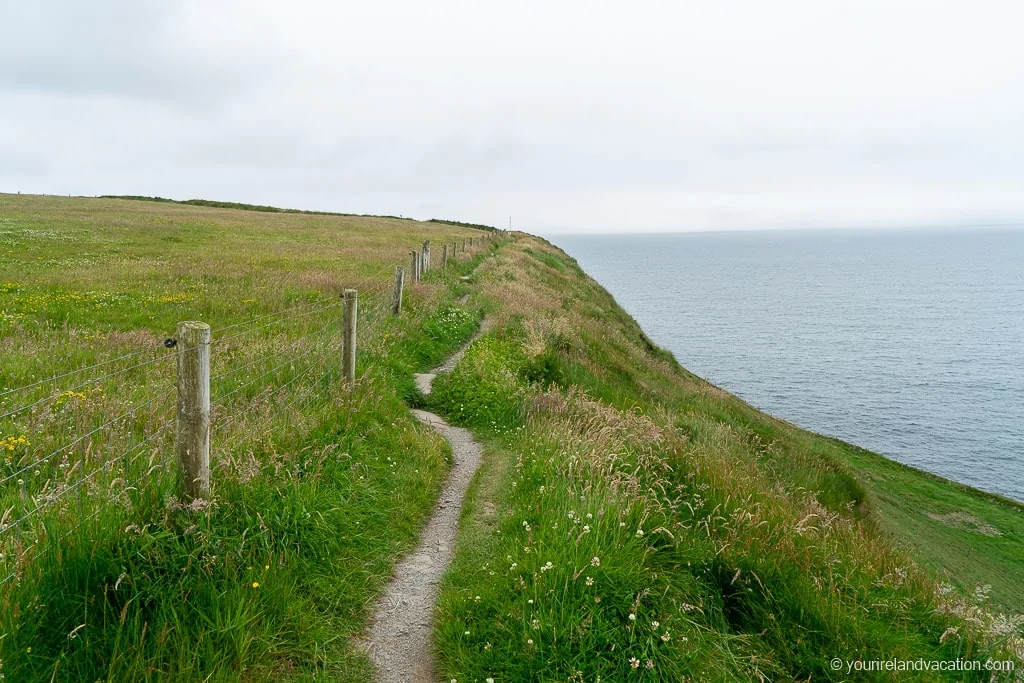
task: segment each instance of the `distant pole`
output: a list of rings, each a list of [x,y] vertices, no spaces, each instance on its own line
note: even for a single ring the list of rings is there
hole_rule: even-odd
[[[344,301],[343,326],[342,371],[344,381],[350,391],[355,383],[356,343],[357,303],[358,293],[353,289],[346,289],[343,294]]]
[[[442,262],[441,264],[442,268],[446,268],[448,263],[448,245],[444,244],[442,247]]]
[[[185,496],[188,500],[210,499],[210,471],[209,460],[210,438],[210,326],[204,322],[186,321],[177,324],[177,419],[176,452],[183,473]]]
[[[404,269],[400,266],[396,268],[392,308],[393,315],[400,315],[401,311],[404,283]]]

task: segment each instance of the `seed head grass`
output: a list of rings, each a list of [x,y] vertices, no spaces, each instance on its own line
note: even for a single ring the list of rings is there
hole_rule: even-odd
[[[483,264],[476,274],[496,326],[473,344],[456,370],[435,380],[431,404],[451,420],[472,427],[486,442],[486,457],[468,498],[459,550],[442,588],[436,637],[443,679],[472,680],[843,680],[830,666],[830,659],[1020,659],[1022,619],[992,603],[989,590],[978,595],[940,582],[943,570],[907,548],[879,510],[874,480],[841,456],[854,448],[770,418],[682,369],[671,356],[653,345],[636,325],[569,257],[536,238],[523,237]],[[1021,578],[1020,567],[992,554],[1007,575]],[[1001,529],[1021,531],[1020,513]],[[983,514],[1002,514],[1005,509],[994,501]],[[967,675],[969,680],[990,680],[987,672]],[[964,586],[976,577],[960,574]]]
[[[411,375],[441,361],[476,330],[480,312],[454,304],[468,289],[460,279],[490,252],[482,246],[405,290],[404,314],[389,315],[393,269],[422,241],[448,242],[479,231],[446,224],[384,219],[282,214],[161,203],[0,195],[0,397],[0,579],[12,577],[0,586],[0,676],[6,680],[367,680],[370,662],[353,642],[365,627],[369,607],[401,553],[413,545],[445,477],[450,457],[446,443],[409,416],[407,401],[415,397]],[[177,349],[164,345],[180,320],[202,320],[211,324],[211,499],[184,500],[174,450]],[[351,393],[340,384],[341,316],[339,293],[350,286],[359,290],[358,386]]]

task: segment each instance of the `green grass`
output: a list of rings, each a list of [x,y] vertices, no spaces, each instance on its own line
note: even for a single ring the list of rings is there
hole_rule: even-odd
[[[686,372],[564,253],[533,237],[482,245],[411,287],[401,318],[388,315],[393,269],[427,238],[436,246],[480,234],[461,224],[294,213],[166,202],[0,196],[0,414],[39,400],[38,406],[0,417],[0,525],[18,524],[0,534],[0,569],[18,576],[0,588],[0,669],[6,680],[368,680],[371,665],[355,643],[396,558],[413,545],[448,469],[448,446],[409,416],[408,406],[424,404],[474,431],[487,452],[466,504],[457,556],[442,585],[435,643],[444,680],[846,680],[829,659],[984,659],[1022,656],[1021,620],[999,614],[1022,611],[1022,506],[890,462],[879,456],[772,418]],[[213,497],[210,505],[184,503],[173,455],[174,352],[161,344],[187,318],[213,325]],[[338,381],[340,290],[360,289],[359,384],[351,394]],[[411,376],[436,365],[472,334],[485,312],[494,325],[426,398],[417,393]],[[4,392],[97,363],[104,365],[11,393]],[[988,675],[966,674],[951,680],[990,680]],[[55,452],[95,428],[95,435]]]
[[[898,543],[910,549],[945,579],[969,592],[979,585],[991,586],[990,598],[997,607],[1012,612],[1024,612],[1024,526],[1021,519],[1024,507],[1019,503],[981,492],[899,464],[862,449],[839,442],[837,457],[850,465],[871,491],[878,515],[886,532]]]
[[[478,326],[479,311],[454,304],[469,288],[458,277],[483,260],[491,248],[477,248],[407,290],[403,316],[388,315],[394,267],[427,238],[439,245],[479,233],[456,226],[107,199],[71,199],[0,195],[0,347],[0,413],[15,412],[0,419],[0,518],[18,525],[0,533],[0,575],[17,574],[0,588],[0,673],[8,680],[367,680],[370,662],[353,641],[363,631],[371,604],[399,556],[413,544],[448,470],[448,445],[409,416],[413,373],[427,369],[455,350]],[[202,319],[213,326],[213,504],[190,506],[178,498],[180,483],[173,452],[175,351],[161,344],[186,319]],[[341,289],[353,286],[360,290],[358,386],[351,394],[339,382]],[[20,391],[4,392],[98,363],[103,365]],[[131,416],[107,427],[110,417]]]
[[[437,379],[431,405],[453,421],[471,427],[487,444],[483,469],[471,489],[456,559],[443,584],[436,638],[446,680],[845,680],[848,672],[832,670],[830,659],[946,660],[1022,656],[1021,620],[999,616],[999,611],[1019,612],[1022,577],[1019,536],[1024,520],[1020,507],[897,465],[871,454],[774,419],[684,371],[669,355],[654,347],[634,322],[566,256],[535,239],[523,238],[482,268],[478,279],[497,326],[473,345],[455,371]],[[985,536],[919,515],[928,531],[919,534],[894,513],[914,509],[965,510],[1003,535]],[[970,548],[948,544],[951,533],[972,534]],[[988,672],[950,675],[950,680],[989,680]],[[910,673],[919,680],[942,679],[935,672]],[[952,577],[960,592],[939,582]],[[930,545],[946,554],[920,551]]]

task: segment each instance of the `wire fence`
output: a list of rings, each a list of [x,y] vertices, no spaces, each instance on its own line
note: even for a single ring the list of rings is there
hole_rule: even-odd
[[[131,500],[145,493],[177,498],[188,478],[183,459],[175,455],[183,434],[194,427],[185,414],[181,374],[183,349],[178,339],[170,338],[161,343],[0,391],[0,589],[13,584],[45,549],[56,547],[91,522],[123,521]],[[332,295],[215,328],[207,346],[209,364],[206,370],[207,442],[212,438],[216,451],[214,468],[235,466],[232,454],[242,452],[290,419],[300,419],[344,390],[343,349],[346,300]],[[396,308],[392,297],[399,294],[389,274],[349,279],[342,287],[358,291],[357,345],[362,346],[378,335]],[[426,272],[430,247],[424,246],[418,269]],[[406,287],[416,284],[405,268]]]

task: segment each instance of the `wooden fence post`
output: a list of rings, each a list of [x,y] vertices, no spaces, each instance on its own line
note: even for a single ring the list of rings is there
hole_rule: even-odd
[[[418,265],[419,255],[418,251],[414,250],[410,252],[411,254],[411,262],[410,271],[411,283],[415,283],[419,281]]]
[[[441,264],[442,268],[446,268],[448,263],[448,245],[444,244],[442,247],[442,260]]]
[[[344,301],[343,326],[342,373],[344,381],[350,391],[354,387],[355,379],[356,349],[357,295],[357,290],[351,289],[346,289],[343,294]]]
[[[430,244],[429,240],[424,241],[422,249],[422,264],[421,268],[422,274],[426,274],[430,269]]]
[[[401,267],[396,267],[395,280],[393,294],[392,313],[397,316],[401,313],[404,282],[404,269]]]
[[[210,437],[210,346],[211,332],[209,324],[193,321],[184,321],[177,324],[177,391],[176,452],[183,474],[185,499],[210,499],[210,470],[209,459]]]

